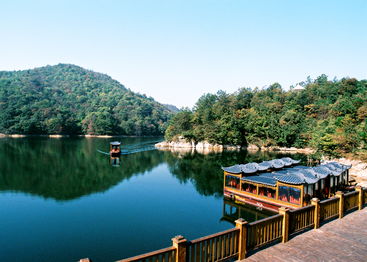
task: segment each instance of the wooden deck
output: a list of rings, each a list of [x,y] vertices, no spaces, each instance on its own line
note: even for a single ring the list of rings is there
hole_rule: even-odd
[[[275,262],[279,261],[304,261],[311,262],[315,261],[350,262],[367,262],[367,207],[362,210],[348,214],[342,219],[336,219],[322,226],[318,229],[309,231],[294,237],[285,243],[280,243],[259,251],[242,261],[244,262],[267,261]]]

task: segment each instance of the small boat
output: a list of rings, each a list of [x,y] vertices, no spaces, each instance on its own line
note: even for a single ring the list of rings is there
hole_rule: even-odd
[[[121,143],[117,141],[113,141],[115,142],[110,142],[110,155],[113,157],[117,157],[121,155],[121,147],[120,149]]]

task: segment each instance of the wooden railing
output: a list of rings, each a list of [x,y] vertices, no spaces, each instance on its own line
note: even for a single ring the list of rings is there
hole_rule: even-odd
[[[305,229],[314,226],[314,216],[315,206],[308,206],[293,210],[289,210],[289,234],[291,234],[296,233]]]
[[[358,207],[358,200],[359,192],[355,191],[353,192],[351,192],[344,194],[344,212],[349,211],[353,209]]]
[[[252,250],[258,248],[274,241],[282,238],[282,226],[283,216],[279,214],[270,217],[253,222],[248,224],[247,233],[247,249]]]
[[[172,246],[173,247],[170,247],[151,252],[141,255],[117,261],[118,262],[133,262],[137,261],[148,262],[152,261],[157,262],[174,262],[176,259],[176,248]]]
[[[320,223],[339,216],[339,203],[340,199],[336,197],[328,199],[319,202],[320,208]]]
[[[241,219],[236,220],[236,227],[225,231],[190,241],[181,236],[178,236],[172,239],[172,247],[170,247],[152,252],[118,261],[119,262],[133,262],[137,261],[148,262],[213,262],[231,259],[244,259],[248,254],[248,252],[259,248],[278,240],[282,240],[282,242],[287,242],[290,235],[300,232],[308,228],[318,228],[320,223],[336,217],[342,218],[345,213],[357,208],[362,209],[363,205],[367,204],[367,188],[356,187],[356,191],[347,193],[337,192],[336,197],[321,201],[317,199],[312,199],[312,205],[294,210],[290,210],[283,207],[279,208],[279,214],[264,219],[249,223]],[[89,262],[92,260],[86,259],[82,259],[83,262]]]
[[[234,228],[212,235],[197,239],[192,241],[188,243],[187,252],[188,257],[190,262],[211,261],[218,261],[233,258],[238,256],[238,247],[239,233],[240,229]]]

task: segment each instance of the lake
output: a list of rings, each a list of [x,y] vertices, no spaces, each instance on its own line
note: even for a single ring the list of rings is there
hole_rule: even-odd
[[[274,154],[238,152],[229,152],[205,155],[199,154],[182,154],[155,150],[153,144],[163,138],[119,138],[126,150],[133,153],[121,156],[118,160],[111,161],[109,156],[96,151],[109,151],[109,142],[117,139],[87,138],[68,138],[54,139],[38,137],[28,138],[0,138],[0,261],[76,261],[87,256],[94,261],[112,261],[170,246],[172,237],[180,234],[190,240],[231,228],[240,215],[248,221],[254,221],[273,214],[248,206],[236,205],[223,199],[223,172],[220,167],[236,164],[275,158]],[[293,156],[297,160],[301,155]]]

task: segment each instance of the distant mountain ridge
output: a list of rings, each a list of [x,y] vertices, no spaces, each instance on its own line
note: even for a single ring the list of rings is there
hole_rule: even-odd
[[[173,113],[167,107],[157,102],[152,98],[132,92],[117,81],[105,74],[97,73],[72,64],[59,64],[52,66],[47,66],[28,70],[14,71],[0,71],[0,133],[11,134],[73,134],[112,135],[163,135],[167,122]]]
[[[174,113],[176,113],[180,111],[180,109],[173,105],[169,104],[163,104],[167,109]]]

